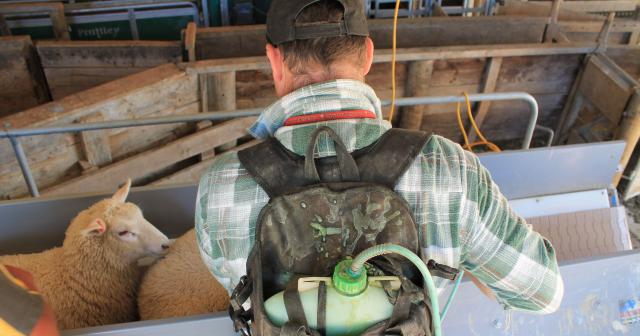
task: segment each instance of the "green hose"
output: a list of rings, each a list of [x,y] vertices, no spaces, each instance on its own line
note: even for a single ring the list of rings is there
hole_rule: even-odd
[[[439,306],[437,292],[432,278],[427,266],[422,260],[421,258],[409,250],[401,246],[393,244],[381,244],[364,250],[354,258],[349,271],[352,276],[358,276],[363,270],[365,262],[370,259],[379,256],[392,253],[400,254],[410,260],[419,270],[423,277],[429,294],[431,306],[435,313],[432,313],[432,320],[434,336],[441,336],[441,322],[440,315],[438,312]]]

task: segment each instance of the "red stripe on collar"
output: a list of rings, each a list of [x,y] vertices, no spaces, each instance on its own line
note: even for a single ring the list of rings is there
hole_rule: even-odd
[[[285,120],[283,126],[289,126],[313,123],[325,121],[345,119],[359,119],[357,118],[375,119],[376,117],[375,113],[371,111],[365,110],[347,110],[343,111],[327,112],[313,114],[303,115],[291,117]]]

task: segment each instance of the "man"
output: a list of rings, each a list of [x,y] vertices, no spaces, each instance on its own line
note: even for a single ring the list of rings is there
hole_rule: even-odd
[[[513,212],[486,170],[475,156],[449,140],[434,135],[394,188],[409,204],[417,224],[421,247],[425,255],[441,264],[464,269],[481,288],[487,288],[505,308],[547,313],[555,311],[561,302],[563,287],[553,247]],[[372,65],[374,46],[368,35],[362,2],[356,0],[273,0],[267,19],[267,38],[266,53],[271,65],[276,92],[281,99],[266,109],[249,131],[257,138],[274,137],[290,151],[303,156],[311,133],[320,126],[327,126],[336,132],[351,152],[373,144],[392,125],[383,119],[379,100],[372,89],[363,82]],[[240,164],[236,153],[221,155],[200,181],[196,213],[196,232],[203,259],[216,277],[230,292],[245,272],[247,257],[252,247],[258,215],[270,198]],[[320,141],[318,148],[320,157],[336,155],[331,141]],[[440,291],[448,284],[448,280],[436,279],[436,285]]]

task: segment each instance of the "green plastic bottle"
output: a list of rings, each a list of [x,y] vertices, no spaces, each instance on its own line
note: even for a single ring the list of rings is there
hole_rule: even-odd
[[[310,328],[317,329],[317,314],[318,290],[320,282],[325,282],[327,286],[326,327],[326,336],[351,336],[359,335],[372,325],[390,318],[394,307],[390,302],[388,294],[383,288],[382,281],[386,281],[395,293],[401,284],[398,278],[390,276],[380,277],[371,277],[367,279],[366,272],[355,277],[347,275],[345,271],[350,262],[346,264],[340,263],[336,267],[333,278],[323,277],[301,278],[298,283],[298,287],[305,315]],[[265,310],[271,322],[276,326],[280,327],[288,321],[288,316],[284,305],[283,292],[279,292],[265,302]]]

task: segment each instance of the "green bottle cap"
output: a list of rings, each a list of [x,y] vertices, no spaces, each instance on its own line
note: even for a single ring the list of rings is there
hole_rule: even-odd
[[[347,296],[355,296],[361,294],[367,287],[367,277],[366,270],[363,268],[360,274],[352,274],[350,268],[352,263],[352,259],[346,259],[337,264],[334,270],[332,280],[334,289],[340,293]]]

